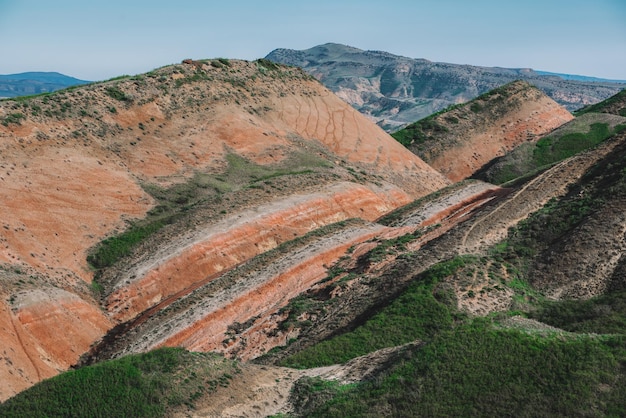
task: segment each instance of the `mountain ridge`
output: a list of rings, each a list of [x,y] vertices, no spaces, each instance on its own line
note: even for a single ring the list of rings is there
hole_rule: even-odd
[[[6,98],[48,93],[73,86],[87,84],[91,81],[82,80],[56,72],[25,72],[14,74],[0,75],[0,98]]]
[[[302,50],[277,49],[269,53],[265,58],[278,62],[302,67],[342,98],[388,131],[393,131],[408,123],[414,122],[451,105],[463,103],[488,91],[518,79],[526,80],[537,87],[553,99],[571,111],[604,100],[624,88],[624,84],[600,82],[587,83],[538,74],[532,69],[513,69],[432,62],[425,59],[416,59],[399,56],[383,51],[366,51],[344,45],[330,43]]]
[[[538,89],[523,81],[514,81],[482,95],[463,104],[457,105],[418,121],[392,134],[398,140],[440,172],[454,182],[470,177],[477,171],[496,158],[501,157],[522,144],[532,143],[575,118],[570,113]]]
[[[78,362],[78,357],[115,325],[130,321],[157,305],[166,308],[171,298],[183,297],[206,278],[228,271],[248,259],[317,228],[357,216],[372,220],[403,204],[448,184],[445,178],[302,71],[261,60],[254,62],[218,59],[180,63],[142,75],[97,83],[44,95],[0,101],[0,143],[2,148],[0,204],[4,215],[0,250],[3,339],[17,348],[11,368],[0,368],[1,379],[10,383],[1,388],[3,398]],[[106,276],[112,260],[126,255],[127,274]],[[135,236],[144,237],[132,258],[117,250]],[[75,330],[55,349],[54,335],[74,321]],[[93,246],[108,238],[95,266],[86,262]],[[325,271],[318,266],[314,278]]]

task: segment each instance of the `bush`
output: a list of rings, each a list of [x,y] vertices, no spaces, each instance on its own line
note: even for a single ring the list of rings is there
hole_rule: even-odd
[[[94,252],[87,257],[87,261],[95,268],[100,269],[111,266],[122,257],[129,256],[134,246],[160,229],[166,224],[162,222],[157,221],[144,226],[134,226],[120,235],[108,238],[99,244]]]
[[[8,400],[0,406],[0,416],[33,418],[38,417],[156,417],[164,415],[166,398],[162,397],[171,385],[169,376],[181,361],[182,349],[160,349],[146,354],[129,356],[118,360],[110,361],[68,372],[44,381]]]
[[[115,86],[111,86],[106,88],[105,89],[105,93],[111,97],[117,100],[122,101],[131,101],[131,97],[127,95],[117,87]]]
[[[452,325],[453,316],[450,308],[436,299],[433,293],[435,284],[453,274],[471,258],[458,257],[453,260],[441,263],[418,276],[408,289],[390,304],[373,315],[362,325],[352,331],[317,344],[285,359],[282,364],[286,366],[301,368],[317,367],[346,362],[351,359],[382,348],[400,345],[419,339],[429,340],[443,330],[449,329]]]
[[[8,127],[9,124],[15,124],[20,125],[22,120],[26,118],[25,114],[19,113],[11,113],[4,117],[2,124],[3,125]]]

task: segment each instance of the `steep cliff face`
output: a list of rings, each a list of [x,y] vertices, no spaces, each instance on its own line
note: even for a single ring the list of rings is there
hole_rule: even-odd
[[[427,162],[453,181],[459,181],[470,176],[490,161],[502,155],[523,143],[536,140],[574,118],[570,113],[540,91],[525,82],[518,81],[504,86],[465,104],[417,122],[394,134],[394,136]]]
[[[355,217],[372,220],[405,203],[445,186],[449,181],[299,69],[281,67],[265,61],[249,63],[227,60],[192,62],[163,68],[138,77],[95,84],[34,98],[0,102],[0,208],[4,215],[0,232],[3,300],[9,303],[2,312],[8,339],[6,360],[19,365],[20,373],[7,374],[7,384],[0,391],[2,399],[75,363],[88,346],[101,337],[116,323],[136,318],[150,308],[156,310],[190,293],[211,278],[261,253],[327,224]],[[129,222],[157,215],[160,194],[203,180],[189,196],[179,196],[173,203],[177,215],[167,218],[167,227],[137,248],[123,266],[103,273],[101,295],[107,312],[104,314],[91,295],[94,273],[86,261],[89,249],[110,235],[126,229]],[[8,274],[17,268],[39,278],[41,285],[24,287],[19,275]],[[42,360],[28,360],[35,352],[45,353]],[[54,335],[65,335],[62,345],[52,338]],[[297,273],[284,280],[297,280]]]

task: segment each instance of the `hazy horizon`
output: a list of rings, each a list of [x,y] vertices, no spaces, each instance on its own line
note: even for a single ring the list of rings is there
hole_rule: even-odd
[[[626,3],[622,0],[599,0],[593,3],[576,0],[532,0],[521,2],[441,0],[401,1],[361,0],[304,2],[276,0],[268,4],[246,0],[224,3],[185,1],[175,3],[158,0],[126,2],[115,0],[104,2],[81,2],[74,0],[47,2],[36,0],[0,0],[0,35],[5,42],[0,43],[0,75],[34,71],[57,72],[84,80],[102,80],[125,74],[138,74],[188,58],[196,59],[222,57],[251,60],[263,57],[276,48],[305,49],[330,42],[343,44],[366,50],[379,50],[413,58],[424,58],[432,61],[492,67],[519,68],[626,81]]]

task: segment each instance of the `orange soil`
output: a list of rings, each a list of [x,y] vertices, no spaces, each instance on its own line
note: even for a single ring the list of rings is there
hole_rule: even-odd
[[[2,341],[0,369],[0,399],[5,399],[41,380],[52,376],[76,363],[81,354],[88,350],[91,344],[110,328],[111,324],[98,307],[90,304],[74,295],[57,289],[36,290],[25,296],[28,300],[21,302],[18,294],[17,310],[12,310],[0,299],[0,341]]]
[[[431,166],[446,176],[453,183],[469,177],[494,158],[504,155],[508,151],[525,142],[538,139],[565,123],[573,119],[572,115],[564,108],[545,95],[541,94],[534,100],[525,99],[520,108],[506,114],[485,127],[481,127],[460,133],[461,137],[457,146],[451,147],[430,161]]]
[[[107,309],[117,321],[123,322],[131,319],[168,296],[178,292],[209,276],[233,266],[293,238],[325,225],[354,217],[359,217],[366,220],[373,220],[393,209],[410,201],[410,197],[395,188],[388,193],[374,191],[364,186],[353,184],[345,184],[342,188],[307,196],[296,203],[287,202],[284,207],[260,209],[260,214],[253,218],[240,222],[231,221],[227,229],[211,234],[160,264],[128,285],[118,289],[108,298]]]
[[[345,253],[348,248],[357,243],[370,239],[380,234],[380,230],[371,231],[341,244],[324,250],[287,270],[282,272],[270,280],[238,297],[230,303],[217,310],[210,313],[189,327],[168,338],[160,346],[182,346],[193,351],[207,351],[218,350],[222,352],[228,352],[236,349],[238,357],[245,360],[266,352],[273,347],[285,343],[285,336],[280,336],[274,340],[270,340],[264,332],[258,332],[265,327],[273,327],[271,323],[259,324],[246,332],[244,347],[230,347],[225,350],[222,342],[226,337],[227,327],[235,322],[244,322],[253,317],[267,318],[269,314],[274,313],[284,306],[293,298],[327,275],[327,266],[332,264]]]

